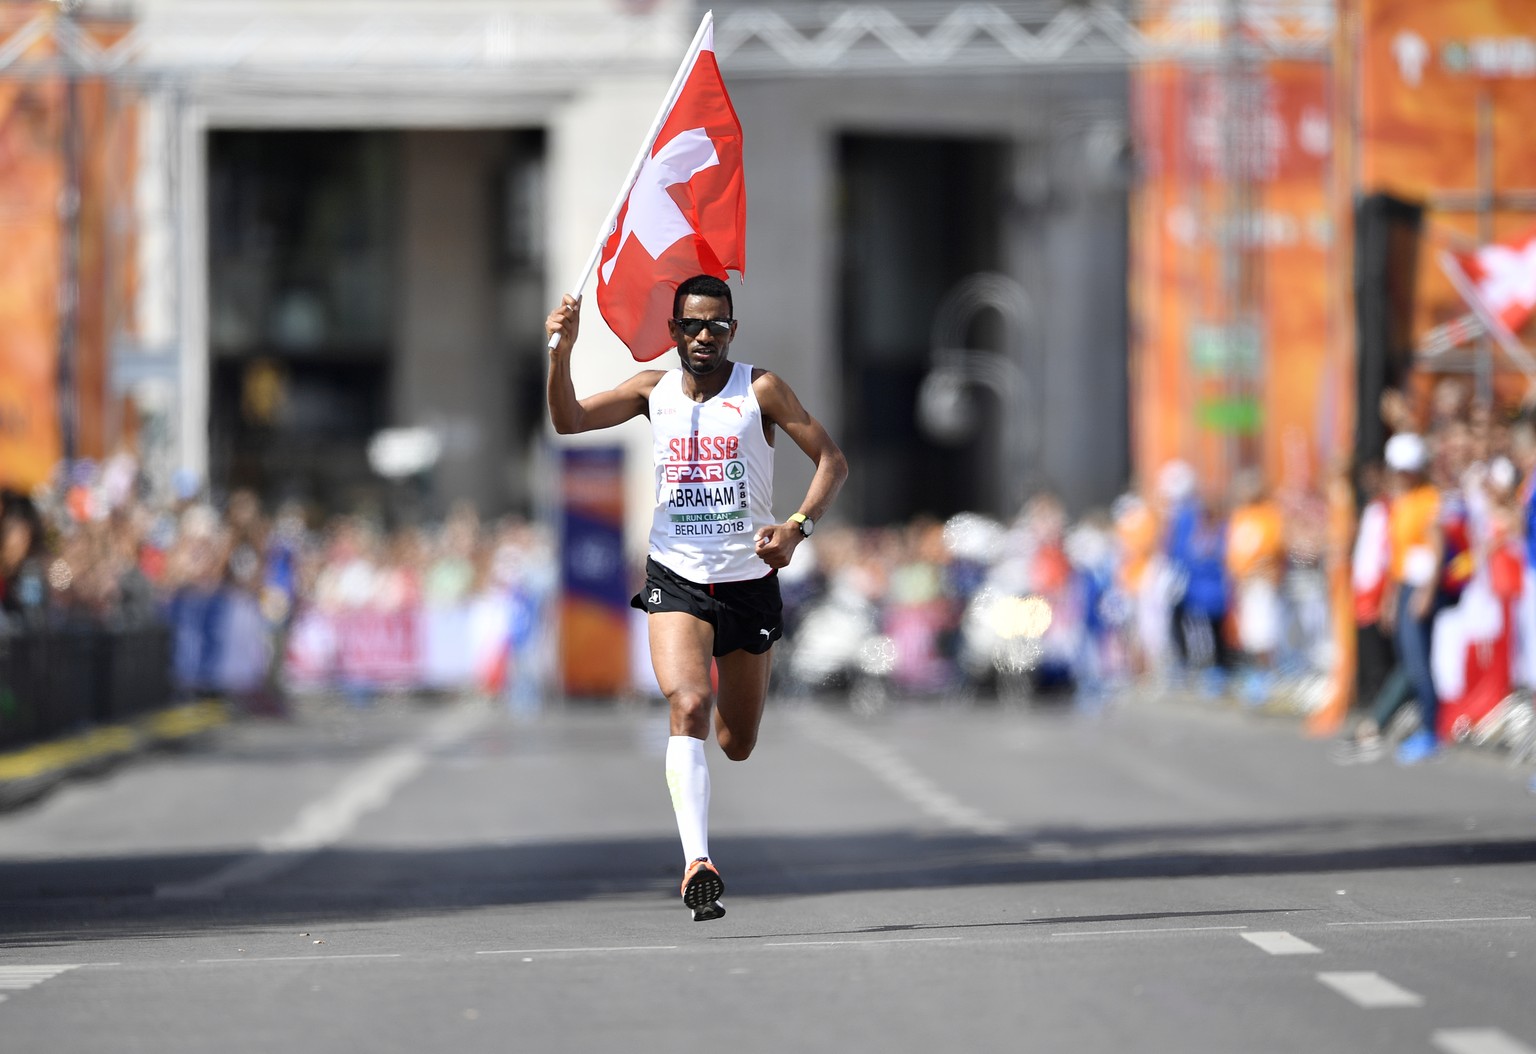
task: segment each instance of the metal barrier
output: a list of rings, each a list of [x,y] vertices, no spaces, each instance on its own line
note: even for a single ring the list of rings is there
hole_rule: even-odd
[[[0,750],[67,735],[89,727],[124,722],[171,703],[171,634],[167,626],[153,623],[129,627],[110,627],[85,622],[48,626],[0,626]]]

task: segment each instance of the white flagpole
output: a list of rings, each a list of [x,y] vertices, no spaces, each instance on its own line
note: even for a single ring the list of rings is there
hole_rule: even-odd
[[[681,92],[698,55],[706,32],[712,27],[712,10],[705,12],[698,29],[681,63],[611,208],[601,227],[595,243],[576,283],[570,287],[571,293],[578,301],[599,260],[603,247],[615,228],[617,217],[658,137],[662,126]],[[558,344],[559,335],[550,335],[548,347],[552,351]]]

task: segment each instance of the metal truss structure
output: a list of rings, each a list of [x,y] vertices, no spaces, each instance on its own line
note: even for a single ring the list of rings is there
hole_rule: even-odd
[[[484,75],[544,78],[586,70],[647,63],[667,51],[674,20],[617,16],[602,20],[570,19],[549,3],[490,4],[452,0],[374,5],[237,3],[177,6],[124,25],[123,35],[105,42],[70,19],[44,14],[0,29],[0,76],[35,76],[66,71],[85,76],[161,79],[250,75],[301,78],[347,75],[450,74],[471,79]],[[1335,30],[1332,0],[1025,0],[1018,2],[811,3],[787,0],[730,4],[717,16],[716,49],[734,76],[945,73],[957,74],[1057,68],[1109,69],[1156,61],[1213,62],[1231,58],[1235,48],[1249,58],[1325,59]]]
[[[1253,57],[1325,59],[1333,37],[1334,5],[1326,0],[1189,0],[1162,6],[1154,28],[1146,28],[1128,0],[1036,3],[862,4],[757,3],[730,10],[718,20],[717,47],[733,74],[973,72],[1064,67],[1117,68],[1153,61],[1214,62],[1230,55],[1234,43]]]

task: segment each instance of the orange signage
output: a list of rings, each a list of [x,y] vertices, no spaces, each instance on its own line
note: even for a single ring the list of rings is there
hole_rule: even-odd
[[[28,490],[47,480],[60,455],[56,387],[59,290],[63,267],[58,207],[64,182],[62,153],[58,148],[62,124],[61,85],[0,80],[0,226],[6,249],[0,256],[0,484]]]
[[[1348,24],[1354,28],[1351,58],[1358,68],[1356,119],[1358,188],[1364,192],[1384,191],[1427,206],[1427,250],[1420,253],[1414,332],[1421,336],[1431,327],[1467,315],[1468,308],[1438,264],[1439,248],[1466,249],[1481,242],[1506,240],[1530,229],[1536,210],[1514,208],[1498,197],[1519,190],[1528,201],[1536,189],[1536,138],[1530,131],[1536,116],[1536,6],[1528,0],[1350,0]],[[1477,195],[1484,191],[1494,194],[1494,208],[1480,216]]]
[[[49,480],[63,452],[58,386],[69,227],[62,207],[67,197],[66,144],[70,135],[78,147],[78,211],[75,233],[76,264],[72,271],[77,290],[73,366],[78,456],[101,457],[106,449],[107,354],[112,332],[124,326],[132,295],[131,224],[123,222],[132,210],[135,123],[132,107],[112,94],[118,89],[97,79],[76,82],[72,122],[64,79],[51,73],[0,80],[0,231],[6,250],[0,254],[0,485],[27,490]],[[59,17],[57,4],[9,4],[0,15],[0,33],[12,34],[31,21]],[[39,61],[56,55],[51,35],[37,36],[25,57]],[[82,25],[99,44],[124,31],[122,25]]]
[[[1247,73],[1241,88],[1217,69],[1158,64],[1139,69],[1134,78],[1136,137],[1144,171],[1132,204],[1133,452],[1140,478],[1151,479],[1159,465],[1175,456],[1192,461],[1217,498],[1239,463],[1267,467],[1271,479],[1315,471],[1347,402],[1329,362],[1331,253],[1334,243],[1328,188],[1332,133],[1329,68],[1323,63],[1271,62]],[[1233,91],[1257,92],[1247,104],[1255,119],[1232,135]]]

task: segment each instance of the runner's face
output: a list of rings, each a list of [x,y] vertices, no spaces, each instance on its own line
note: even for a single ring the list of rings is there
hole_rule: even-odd
[[[724,364],[737,327],[733,323],[729,332],[723,336],[715,334],[709,327],[703,327],[696,336],[689,337],[674,323],[669,323],[671,334],[675,342],[682,365],[693,375],[702,376],[712,373]],[[729,319],[731,315],[730,307],[724,299],[695,295],[684,297],[677,317],[699,319]]]

